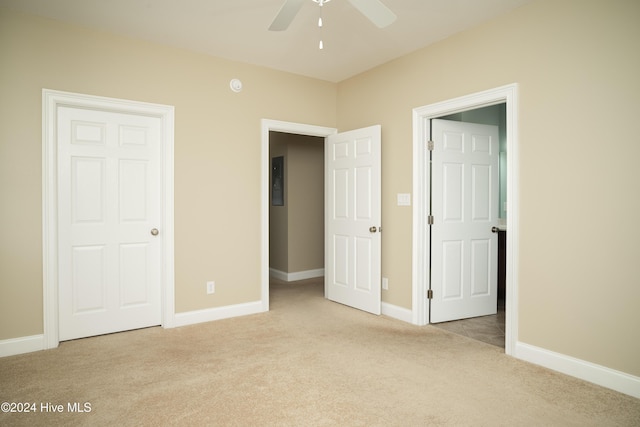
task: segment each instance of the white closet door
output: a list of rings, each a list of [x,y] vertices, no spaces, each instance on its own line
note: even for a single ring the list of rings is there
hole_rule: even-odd
[[[67,107],[59,107],[57,125],[58,150],[59,340],[66,340],[156,325],[161,324],[161,297],[160,270],[162,230],[158,230],[160,222],[160,118]]]

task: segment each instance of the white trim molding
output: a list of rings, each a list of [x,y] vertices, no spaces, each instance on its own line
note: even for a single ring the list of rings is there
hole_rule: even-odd
[[[276,279],[288,282],[323,277],[325,272],[324,268],[303,271],[293,272],[289,273],[271,268],[269,270],[270,277],[276,278]]]
[[[263,312],[261,301],[226,306],[180,313],[176,313],[174,317],[174,327],[186,326],[201,323],[260,313]]]
[[[163,234],[161,283],[162,291],[162,326],[166,328],[175,326],[174,239],[174,107],[171,106],[43,89],[42,94],[42,113],[43,117],[42,136],[42,190],[43,252],[43,349],[55,348],[59,345],[58,324],[58,275],[57,256],[58,246],[57,223],[57,172],[57,110],[59,106],[68,106],[121,112],[127,114],[141,114],[157,117],[161,120],[161,168],[162,172],[161,193],[163,210],[161,227]]]
[[[430,196],[428,182],[428,164],[426,142],[430,136],[429,120],[455,113],[502,103],[506,103],[507,175],[507,222],[509,229],[507,236],[506,310],[505,353],[513,355],[518,336],[518,319],[517,315],[518,297],[519,206],[519,158],[518,125],[518,84],[510,84],[504,86],[413,109],[413,233],[412,266],[412,323],[423,326],[429,322],[429,304],[426,298],[428,287],[427,269],[429,257],[428,225],[426,221]]]
[[[381,314],[407,323],[412,323],[413,314],[411,310],[385,302],[381,302]]]
[[[620,392],[640,399],[640,377],[635,376],[569,356],[517,341],[514,356],[519,359],[538,365]]]
[[[4,340],[0,341],[0,358],[10,356],[39,351],[45,349],[45,344],[44,335],[40,334],[40,335],[27,336],[23,337]]]

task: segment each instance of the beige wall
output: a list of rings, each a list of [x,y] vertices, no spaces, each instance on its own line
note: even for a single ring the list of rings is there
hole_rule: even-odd
[[[635,1],[540,0],[509,14],[336,85],[142,42],[84,30],[41,19],[0,12],[0,178],[0,234],[0,340],[42,333],[41,156],[41,87],[176,105],[176,303],[179,312],[259,300],[260,117],[350,129],[381,123],[383,135],[383,275],[389,278],[389,291],[383,291],[384,302],[411,308],[411,210],[395,206],[395,195],[412,191],[412,108],[511,83],[519,83],[520,199],[519,300],[520,341],[635,375],[640,375],[640,341],[638,337],[640,285],[636,269],[640,229],[637,225],[640,142],[633,128],[640,104],[639,2]],[[234,76],[243,79],[246,88],[240,95],[229,92],[228,81]],[[217,281],[216,296],[204,296],[204,281],[213,279]]]
[[[0,9],[0,193],[2,200],[0,215],[0,340],[43,333],[42,271],[41,92],[44,88],[175,105],[175,257],[176,311],[182,312],[260,300],[260,175],[261,119],[265,118],[336,127],[336,84],[214,58],[191,52],[88,30]],[[236,95],[229,88],[230,78],[241,78],[245,89]],[[216,294],[205,295],[206,280],[216,280]]]
[[[271,157],[283,155],[285,164],[285,206],[270,206],[270,267],[285,273],[302,272],[324,268],[324,138],[275,132],[270,132]]]
[[[640,169],[635,165],[640,157],[640,140],[633,126],[640,111],[640,1],[540,0],[493,21],[338,84],[338,126],[341,131],[380,122],[383,130],[383,276],[389,277],[389,291],[383,291],[384,301],[411,308],[411,211],[394,205],[395,193],[412,192],[412,108],[512,83],[519,83],[520,198],[519,297],[519,338],[522,342],[640,376],[640,341],[637,330],[640,323],[640,280],[637,268],[639,253]]]
[[[299,136],[296,142],[289,145],[289,159],[288,163],[289,175],[288,193],[289,207],[289,272],[300,272],[324,268],[324,138],[305,136]]]
[[[287,162],[288,158],[287,153],[288,143],[281,136],[286,134],[269,132],[270,152],[270,158],[283,156],[285,178],[284,183],[285,186],[283,191],[284,205],[280,206],[275,206],[270,203],[269,230],[269,268],[283,272],[289,272],[289,252],[288,237],[289,233],[287,185],[289,181],[285,173],[288,171]],[[270,176],[270,189],[272,184],[271,175]]]

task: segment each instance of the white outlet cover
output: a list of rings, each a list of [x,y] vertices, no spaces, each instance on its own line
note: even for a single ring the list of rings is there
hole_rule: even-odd
[[[411,194],[409,193],[398,193],[397,196],[397,205],[400,206],[411,206]]]

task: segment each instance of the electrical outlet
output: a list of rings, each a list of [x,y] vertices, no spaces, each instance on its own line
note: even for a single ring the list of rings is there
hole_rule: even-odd
[[[207,285],[207,294],[211,294],[215,293],[215,281],[208,281],[206,285]]]
[[[382,289],[387,290],[388,290],[388,278],[383,277],[382,280]]]
[[[397,206],[411,206],[411,194],[409,193],[398,193],[397,196]]]

